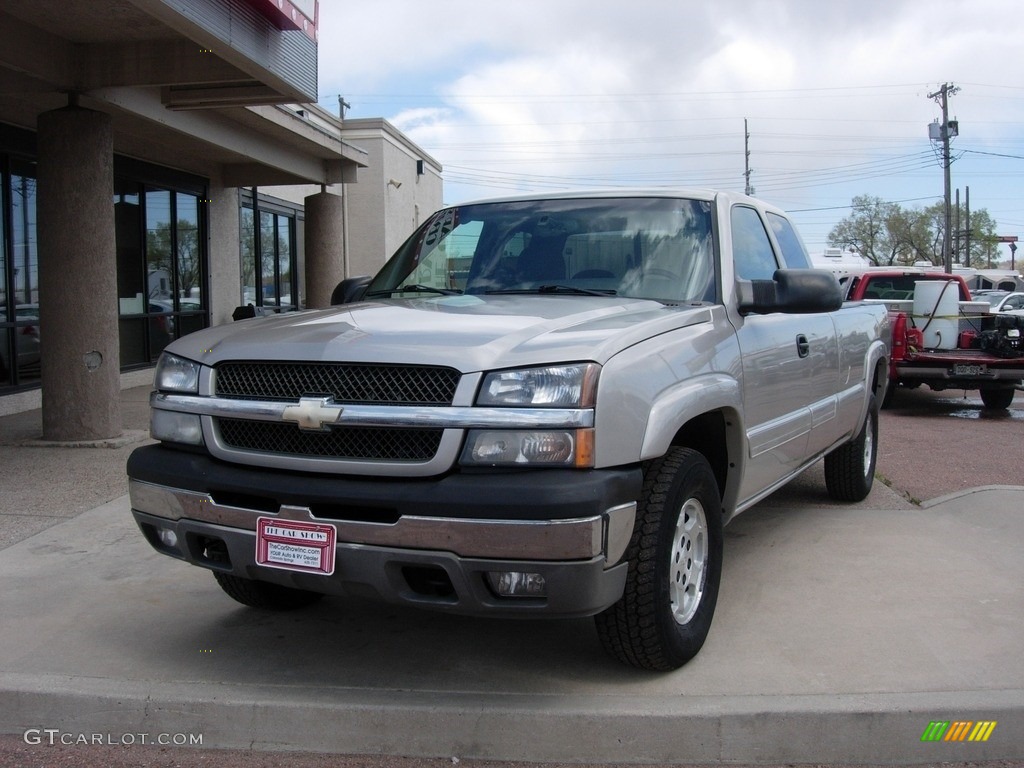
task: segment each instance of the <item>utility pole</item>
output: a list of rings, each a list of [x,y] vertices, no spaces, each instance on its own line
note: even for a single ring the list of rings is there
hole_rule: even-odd
[[[944,172],[944,185],[945,215],[943,245],[943,258],[945,273],[952,273],[951,226],[951,190],[950,167],[950,135],[958,135],[958,125],[955,121],[951,123],[948,117],[948,97],[958,92],[960,88],[945,82],[937,92],[929,94],[929,98],[935,100],[941,105],[942,113],[942,120],[938,138],[942,139],[942,160]]]
[[[744,178],[745,176],[745,194],[751,197],[754,193],[754,189],[751,185],[750,178],[752,172],[750,168],[750,154],[749,143],[750,135],[748,129],[747,119],[745,117],[744,122],[744,143],[745,165]]]
[[[960,217],[960,191],[958,187],[955,191],[955,198],[953,210],[955,217],[954,227],[953,231],[955,240],[953,250],[952,249],[954,263],[961,263],[961,237],[962,235]]]
[[[969,186],[965,186],[965,242],[965,262],[964,266],[969,268],[971,266],[970,262],[971,256],[971,234],[970,211],[970,201]]]

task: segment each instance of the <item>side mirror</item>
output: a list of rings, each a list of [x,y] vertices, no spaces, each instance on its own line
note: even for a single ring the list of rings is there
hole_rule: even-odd
[[[842,290],[835,276],[829,270],[809,269],[778,269],[771,280],[737,281],[738,308],[741,314],[768,314],[772,313],[803,314],[835,311],[841,307],[843,302]]]
[[[366,290],[372,279],[370,275],[359,276],[347,278],[340,282],[333,291],[330,302],[332,306],[352,303],[361,300]]]
[[[240,306],[236,307],[232,314],[232,320],[237,321],[256,317],[256,307],[251,303],[244,306]]]

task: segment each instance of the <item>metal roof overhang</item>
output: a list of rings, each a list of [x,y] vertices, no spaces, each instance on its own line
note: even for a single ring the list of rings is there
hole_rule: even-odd
[[[210,48],[210,41],[193,20],[179,15],[160,0],[110,0],[101,5],[85,0],[6,0],[0,16],[0,121],[34,130],[38,114],[68,104],[68,94],[76,94],[80,106],[109,113],[113,120],[115,152],[215,179],[227,186],[260,186],[303,183],[329,184],[354,180],[356,168],[366,166],[365,153],[341,141],[339,124],[329,113],[315,106],[295,107],[298,94],[273,73],[229,47]],[[278,34],[305,34],[297,30]]]

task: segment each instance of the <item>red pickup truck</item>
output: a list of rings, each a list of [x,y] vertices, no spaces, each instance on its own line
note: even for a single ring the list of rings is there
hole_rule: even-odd
[[[873,270],[852,277],[847,281],[846,296],[848,300],[887,304],[892,332],[889,383],[882,407],[888,406],[897,386],[915,387],[925,384],[934,390],[955,389],[978,390],[986,408],[1005,409],[1011,404],[1016,389],[1024,389],[1024,317],[991,313],[986,302],[973,301],[966,283],[960,275],[906,270]]]

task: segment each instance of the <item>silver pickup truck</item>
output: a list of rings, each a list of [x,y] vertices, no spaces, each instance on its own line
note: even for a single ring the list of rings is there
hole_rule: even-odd
[[[132,512],[146,539],[161,553],[210,569],[228,596],[256,608],[302,607],[324,595],[358,595],[440,611],[504,617],[595,617],[601,642],[614,657],[642,669],[677,669],[699,651],[711,626],[722,571],[723,525],[824,457],[827,491],[837,500],[863,500],[872,486],[877,449],[877,411],[887,383],[886,308],[843,301],[832,274],[812,269],[799,237],[783,211],[747,197],[722,193],[657,191],[543,195],[446,207],[420,226],[374,278],[347,280],[336,289],[337,307],[246,320],[192,334],[168,346],[156,369],[151,431],[158,443],[135,450],[128,463]]]

